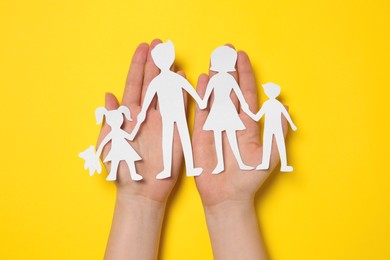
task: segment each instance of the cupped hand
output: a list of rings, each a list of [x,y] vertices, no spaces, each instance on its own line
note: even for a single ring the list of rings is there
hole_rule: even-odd
[[[202,129],[209,112],[212,105],[212,98],[207,109],[203,110],[196,108],[193,135],[192,139],[194,152],[195,164],[203,167],[204,171],[201,176],[194,178],[204,206],[209,207],[231,201],[249,201],[253,199],[256,192],[278,164],[279,156],[275,143],[273,143],[271,158],[270,168],[265,171],[251,170],[253,171],[244,171],[240,170],[226,137],[223,135],[224,158],[225,164],[224,171],[217,175],[211,174],[217,163],[213,132]],[[255,166],[261,162],[262,154],[262,147],[259,132],[259,124],[244,112],[245,107],[239,107],[237,97],[232,95],[232,99],[238,109],[240,117],[246,127],[244,131],[237,131],[237,135],[238,143],[242,159],[246,165]],[[258,97],[256,85],[251,63],[247,54],[243,51],[239,51],[237,61],[236,72],[232,74],[237,81],[248,104],[251,111],[256,113],[258,109]],[[203,98],[209,79],[216,73],[209,70],[209,75],[203,74],[198,78],[197,92]],[[287,120],[283,117],[282,122],[285,135],[287,132]]]
[[[130,173],[125,161],[121,161],[118,168],[116,183],[119,195],[123,195],[129,197],[147,199],[163,203],[167,200],[170,192],[173,188],[179,175],[183,156],[177,131],[175,131],[174,135],[172,163],[172,177],[162,180],[157,180],[156,175],[163,170],[162,157],[162,124],[156,96],[148,109],[146,117],[133,141],[129,143],[141,157],[141,161],[136,162],[137,173],[143,176],[143,181],[133,181],[130,176]],[[130,134],[137,123],[137,118],[144,119],[142,114],[138,117],[145,94],[151,80],[159,74],[159,70],[155,65],[151,56],[151,50],[162,41],[155,39],[150,45],[143,43],[138,46],[133,56],[127,78],[121,105],[127,106],[130,110],[133,121],[125,121],[121,128]],[[107,93],[105,98],[106,108],[109,110],[117,109],[120,105],[117,98],[112,93]],[[111,130],[107,124],[103,124],[98,140],[98,145]],[[104,159],[110,149],[110,142],[105,147],[102,154],[102,159]],[[108,172],[110,169],[110,163],[104,163]],[[183,76],[185,74],[178,72]]]

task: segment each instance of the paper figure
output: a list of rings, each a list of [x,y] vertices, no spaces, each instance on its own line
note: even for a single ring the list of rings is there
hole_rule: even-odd
[[[131,135],[131,140],[135,137],[141,125],[145,119],[148,108],[155,95],[157,95],[159,108],[162,119],[162,137],[163,163],[164,169],[155,177],[158,179],[163,179],[171,176],[172,156],[173,137],[175,122],[180,136],[186,165],[187,176],[197,176],[201,174],[203,170],[202,168],[194,168],[192,149],[187,122],[183,94],[183,90],[187,91],[190,96],[201,106],[202,101],[190,83],[183,77],[170,70],[175,58],[174,44],[170,41],[158,44],[151,52],[152,59],[161,72],[150,83],[146,92],[142,107],[137,119],[137,123]]]
[[[293,171],[293,167],[287,165],[287,161],[285,143],[282,126],[282,120],[281,116],[283,115],[287,120],[291,126],[292,130],[296,131],[297,129],[291,118],[289,114],[281,102],[279,102],[276,98],[280,93],[280,86],[274,83],[267,83],[262,85],[265,93],[270,100],[265,101],[258,113],[256,114],[254,120],[259,121],[262,116],[265,115],[264,129],[263,138],[263,152],[262,163],[255,168],[258,170],[267,170],[269,167],[272,143],[273,135],[275,138],[279,153],[281,162],[281,172],[289,172]]]
[[[144,178],[140,175],[136,173],[135,162],[141,160],[141,158],[131,146],[127,140],[131,139],[129,134],[120,128],[124,122],[123,115],[127,118],[125,119],[132,121],[130,114],[130,110],[125,106],[121,106],[117,109],[108,111],[106,108],[102,107],[97,108],[95,113],[97,124],[101,123],[105,115],[106,119],[106,123],[111,127],[111,131],[104,138],[98,148],[96,154],[94,154],[94,147],[92,146],[85,151],[79,154],[80,157],[86,160],[85,164],[85,168],[89,168],[91,176],[96,169],[100,174],[101,168],[99,158],[104,146],[111,140],[111,148],[104,160],[104,162],[111,162],[111,169],[109,174],[105,180],[114,181],[117,177],[117,171],[120,161],[125,161],[129,169],[132,180],[138,181]]]
[[[233,153],[237,161],[239,168],[243,170],[252,170],[255,168],[245,164],[242,160],[237,141],[236,131],[244,130],[246,128],[240,118],[236,108],[233,103],[230,97],[231,92],[234,91],[240,103],[241,107],[245,113],[254,115],[250,111],[239,86],[234,77],[228,73],[234,71],[237,58],[237,53],[234,49],[227,46],[223,46],[213,50],[211,57],[211,70],[218,73],[211,77],[207,86],[203,101],[205,107],[213,90],[214,92],[214,100],[210,110],[210,112],[203,127],[203,130],[210,130],[214,132],[214,136],[217,156],[217,165],[212,174],[220,174],[224,169],[224,165],[222,141],[222,132],[225,131]]]
[[[79,152],[79,157],[85,160],[84,167],[84,169],[89,169],[90,176],[92,176],[96,170],[100,175],[102,168],[99,160],[99,156],[94,152],[95,150],[94,146],[91,146],[84,151],[80,153]]]

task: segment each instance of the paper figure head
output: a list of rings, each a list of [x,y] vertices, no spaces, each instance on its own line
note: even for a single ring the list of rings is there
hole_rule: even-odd
[[[218,72],[231,72],[236,70],[235,67],[237,59],[237,53],[233,48],[226,46],[222,46],[217,48],[212,52],[211,57],[211,66],[210,70]]]
[[[96,120],[97,124],[101,123],[103,119],[103,116],[106,116],[106,123],[113,128],[120,128],[123,123],[123,114],[128,120],[132,121],[130,114],[130,110],[125,106],[121,106],[117,109],[108,111],[106,108],[102,107],[97,108],[95,112]]]
[[[267,96],[268,97],[272,99],[277,98],[275,97],[279,96],[281,90],[280,86],[274,83],[270,82],[268,83],[262,84],[264,91]]]
[[[173,63],[175,59],[175,52],[173,43],[169,40],[165,43],[161,43],[155,46],[155,48],[151,51],[151,55],[156,66],[161,70],[169,70]]]

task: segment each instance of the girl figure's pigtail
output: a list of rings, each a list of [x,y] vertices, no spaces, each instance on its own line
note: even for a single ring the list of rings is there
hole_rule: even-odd
[[[99,124],[102,122],[104,114],[105,116],[107,112],[107,109],[104,107],[100,107],[96,109],[95,114],[96,119],[96,123]]]
[[[127,120],[132,121],[133,121],[131,117],[130,111],[128,107],[122,105],[122,107],[121,105],[118,109],[119,112],[123,113],[123,114],[126,118]]]

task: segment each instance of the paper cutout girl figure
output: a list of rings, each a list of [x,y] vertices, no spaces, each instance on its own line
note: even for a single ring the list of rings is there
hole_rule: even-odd
[[[202,101],[192,86],[185,78],[170,70],[175,58],[174,44],[170,41],[158,44],[150,53],[155,64],[161,71],[150,83],[146,92],[142,107],[137,119],[137,123],[131,135],[131,141],[138,132],[140,126],[145,119],[148,108],[155,95],[157,95],[158,99],[159,110],[162,118],[162,136],[163,163],[164,169],[155,177],[158,179],[163,179],[171,176],[172,160],[172,153],[173,137],[175,122],[180,136],[186,165],[187,176],[197,176],[201,174],[203,170],[202,168],[194,168],[193,160],[192,147],[187,122],[183,94],[184,89],[201,107]]]
[[[292,130],[296,131],[297,129],[291,118],[289,114],[281,102],[279,102],[276,98],[280,93],[280,86],[274,83],[267,83],[262,85],[265,93],[270,100],[265,101],[261,108],[254,118],[258,122],[262,116],[265,115],[264,129],[263,138],[263,152],[262,163],[255,168],[258,170],[265,170],[269,168],[270,159],[272,143],[273,136],[275,136],[276,143],[278,148],[281,162],[281,172],[289,172],[293,171],[293,167],[287,165],[286,149],[282,126],[282,120],[281,116],[283,115],[287,120],[291,126]]]
[[[111,170],[106,180],[113,181],[117,179],[117,171],[120,161],[125,161],[129,169],[132,180],[138,181],[144,178],[140,175],[136,173],[135,162],[141,160],[141,158],[135,150],[131,146],[127,140],[130,140],[130,135],[125,131],[121,129],[124,120],[123,115],[129,120],[132,121],[130,114],[130,110],[125,106],[121,106],[116,110],[112,110],[108,111],[106,108],[102,107],[97,108],[95,113],[97,124],[101,123],[105,115],[106,119],[106,123],[111,127],[111,131],[107,135],[102,141],[97,150],[96,154],[93,153],[94,149],[90,147],[79,155],[82,158],[86,160],[85,167],[89,167],[90,173],[97,169],[100,174],[101,168],[99,158],[104,146],[111,140],[111,148],[104,160],[105,163],[111,161]]]
[[[222,46],[214,50],[211,56],[211,66],[210,70],[219,72],[212,77],[211,77],[207,86],[203,101],[206,105],[213,90],[214,92],[214,100],[208,116],[202,129],[214,131],[214,135],[217,157],[217,165],[212,174],[218,174],[224,170],[224,165],[222,141],[222,132],[225,131],[233,153],[241,170],[252,170],[255,168],[245,164],[242,160],[237,141],[236,131],[244,130],[246,128],[240,118],[236,108],[233,103],[230,97],[231,92],[234,91],[240,103],[241,107],[245,113],[254,115],[250,111],[239,86],[234,77],[228,73],[234,71],[237,58],[237,53],[234,49],[227,46]]]

